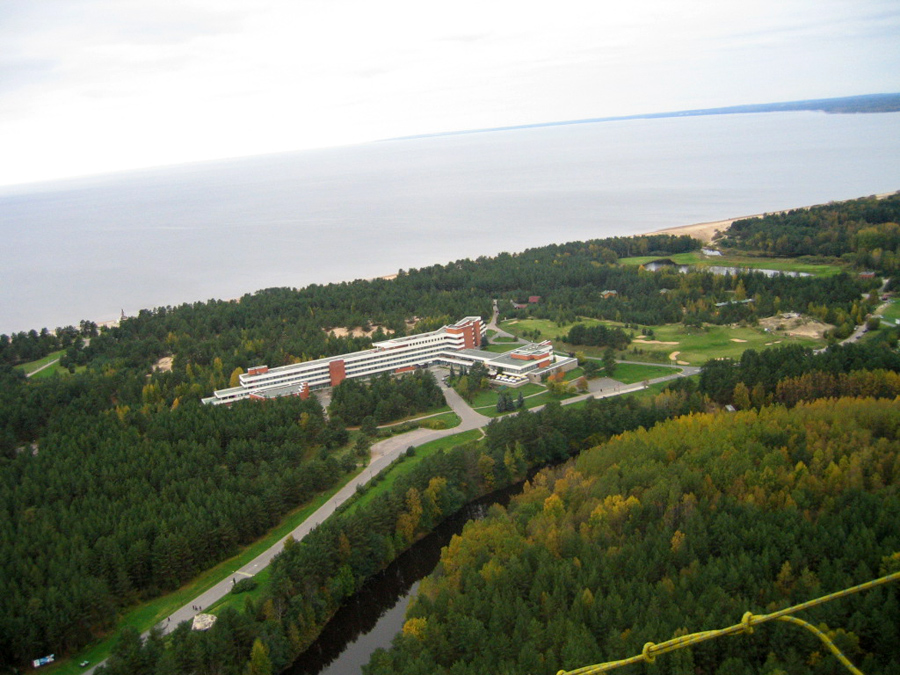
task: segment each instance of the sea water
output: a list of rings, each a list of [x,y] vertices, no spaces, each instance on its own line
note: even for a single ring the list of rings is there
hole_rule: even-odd
[[[0,271],[0,333],[113,319],[146,308],[217,298],[233,298],[270,286],[294,287],[387,275],[406,269],[559,242],[631,234],[900,190],[900,113],[843,115],[794,112],[600,122],[428,137],[197,164],[62,182],[0,188],[0,229],[5,253]]]

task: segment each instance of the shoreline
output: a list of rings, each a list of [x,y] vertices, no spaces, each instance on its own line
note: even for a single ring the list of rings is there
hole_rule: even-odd
[[[683,235],[691,235],[706,244],[711,244],[716,234],[725,232],[734,221],[763,217],[769,215],[781,214],[796,210],[813,208],[817,206],[823,206],[833,202],[796,207],[751,215],[746,215],[713,221],[669,227],[648,232],[635,233],[627,236],[636,237],[663,234],[678,236]],[[96,321],[98,328],[102,326],[108,327],[118,327],[119,319]],[[369,281],[377,279],[391,281],[399,275],[394,273],[368,279]],[[873,195],[877,199],[882,199],[892,195],[900,193],[900,190]],[[239,301],[239,299],[232,299],[232,301]]]
[[[734,221],[750,218],[754,218],[770,214],[757,214],[759,215],[744,216],[728,219],[688,225],[670,227],[650,232],[631,235],[633,237],[647,236],[664,234],[676,236],[687,235],[694,237],[700,240],[705,244],[711,243],[716,234],[726,231]]]

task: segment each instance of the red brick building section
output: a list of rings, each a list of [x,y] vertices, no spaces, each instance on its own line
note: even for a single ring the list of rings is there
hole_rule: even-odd
[[[477,319],[473,321],[459,326],[448,327],[446,332],[456,335],[462,335],[464,340],[464,348],[468,349],[481,347],[481,320]]]
[[[341,359],[330,361],[329,365],[330,385],[333,387],[338,385],[346,378],[345,362]]]

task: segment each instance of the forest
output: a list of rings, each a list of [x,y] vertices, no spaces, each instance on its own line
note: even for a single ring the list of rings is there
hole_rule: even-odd
[[[551,673],[640,654],[644,643],[737,623],[745,611],[773,611],[900,569],[900,454],[900,421],[896,400],[841,399],[802,403],[791,409],[775,406],[731,414],[694,414],[619,436],[564,465],[540,472],[506,510],[496,506],[487,519],[471,523],[444,551],[437,570],[423,582],[391,650],[377,652],[364,672],[368,675],[417,673]],[[794,626],[774,623],[743,636],[720,639],[660,657],[643,672],[686,674],[827,673],[846,672],[816,639]],[[807,618],[828,634],[866,674],[896,673],[896,646],[900,641],[900,589],[894,584],[809,610]]]
[[[844,328],[859,324],[876,302],[880,279],[860,279],[856,274],[800,278],[645,271],[616,264],[620,256],[673,254],[696,249],[701,243],[688,237],[655,235],[552,245],[517,253],[401,271],[397,278],[257,291],[234,301],[210,301],[144,310],[108,329],[91,323],[0,337],[0,555],[7,562],[0,597],[0,665],[21,666],[37,654],[73,652],[108,631],[126,608],[180,584],[260,535],[293,508],[331,486],[357,467],[346,426],[389,422],[441,404],[428,378],[381,379],[337,388],[330,419],[315,401],[282,400],[217,409],[198,402],[256,364],[279,365],[363,349],[386,336],[430,330],[468,315],[490,316],[493,299],[542,296],[530,315],[573,323],[578,316],[643,324],[749,322],[781,310],[807,313]],[[243,631],[229,646],[177,635],[158,659],[174,658],[168,648],[184,639],[186,658],[201,672],[242,672],[256,638],[264,642],[274,665],[297,653],[335,606],[365,575],[425,531],[434,518],[474,495],[523,477],[534,466],[560,461],[617,433],[686,413],[729,403],[744,411],[778,403],[796,407],[821,396],[886,396],[897,390],[895,353],[886,341],[839,366],[796,370],[814,354],[788,354],[777,367],[764,352],[737,362],[710,363],[699,384],[677,384],[638,407],[585,408],[582,414],[552,406],[543,414],[522,412],[491,424],[484,446],[447,454],[386,505],[379,524],[354,525],[351,551],[370,551],[346,572],[339,556],[336,575],[323,580],[324,597],[305,587],[288,562],[271,604],[247,607],[246,617],[226,617],[221,628]],[[59,350],[66,373],[26,379],[18,365]],[[338,337],[338,327],[370,329],[370,335]],[[425,494],[436,477],[431,496],[439,507],[426,518]],[[140,641],[126,634],[123,643],[143,653]],[[422,509],[407,501],[409,488],[415,488]],[[754,299],[752,303],[715,305],[737,297]],[[500,303],[506,316],[517,316],[511,303]],[[230,656],[197,656],[221,648]],[[185,672],[161,666],[159,672]]]
[[[371,418],[378,425],[444,405],[444,397],[430,371],[417,371],[401,378],[394,378],[385,373],[372,378],[367,382],[349,379],[344,381],[333,389],[329,412],[332,418],[338,418],[349,425],[357,426],[363,424],[366,418]]]
[[[123,408],[100,415],[72,410],[50,425],[36,450],[5,462],[0,477],[0,499],[6,515],[0,521],[0,540],[5,572],[0,579],[0,653],[6,663],[54,648],[61,652],[79,647],[114,624],[119,607],[171,590],[263,534],[289,510],[334,484],[350,468],[320,449],[327,443],[328,425],[317,402],[288,399],[275,406],[235,406],[232,410],[182,408],[149,416]]]
[[[190,631],[186,624],[176,629],[170,641],[152,637],[142,645],[129,633],[119,639],[123,645],[104,667],[105,675],[144,673],[243,673],[249,665],[256,640],[263,642],[272,673],[286,667],[309,644],[343,600],[438,522],[470,500],[524,479],[532,467],[563,460],[624,430],[654,425],[657,421],[698,409],[700,398],[696,395],[678,393],[661,406],[625,398],[590,401],[582,408],[564,408],[555,402],[539,412],[522,411],[516,415],[495,420],[487,427],[485,442],[469,444],[425,458],[410,474],[400,479],[392,491],[370,502],[364,510],[347,508],[286,550],[272,563],[272,593],[256,602],[248,601],[242,613],[227,608],[208,632]]]

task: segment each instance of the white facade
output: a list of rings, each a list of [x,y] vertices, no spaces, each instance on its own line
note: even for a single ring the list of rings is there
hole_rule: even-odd
[[[286,396],[293,386],[299,388],[306,384],[311,389],[333,386],[347,378],[363,378],[382,373],[410,369],[436,362],[442,353],[480,346],[484,338],[486,328],[480,317],[467,317],[458,322],[428,333],[382,341],[374,344],[373,348],[362,351],[273,368],[262,366],[252,368],[240,376],[240,386],[216,391],[212,397],[204,399],[204,403],[213,404],[229,403],[250,397],[253,393],[277,389],[285,391]]]

